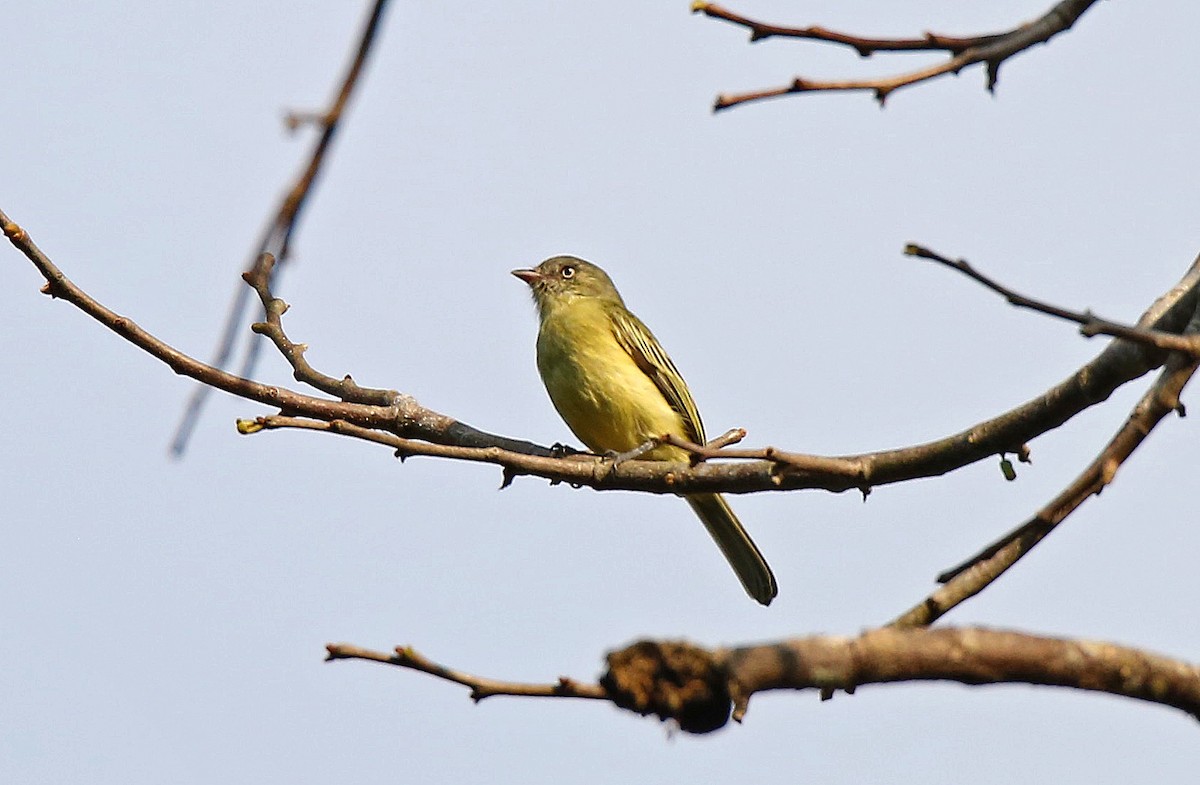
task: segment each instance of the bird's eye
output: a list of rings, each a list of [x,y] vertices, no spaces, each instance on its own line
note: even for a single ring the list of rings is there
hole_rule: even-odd
[[[566,265],[561,270],[561,275],[563,279],[570,279],[574,277],[576,271],[574,266]]]

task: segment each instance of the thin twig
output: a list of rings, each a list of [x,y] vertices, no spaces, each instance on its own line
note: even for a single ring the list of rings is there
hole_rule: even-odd
[[[905,247],[905,255],[931,260],[965,275],[1005,298],[1007,302],[1018,308],[1024,308],[1080,324],[1080,333],[1087,337],[1102,335],[1121,338],[1162,350],[1182,352],[1194,357],[1200,357],[1200,336],[1177,334],[1121,324],[1097,317],[1089,311],[1074,311],[1030,298],[1004,286],[978,271],[964,259],[952,260],[920,245],[910,244]]]
[[[605,690],[598,685],[581,683],[562,676],[555,683],[535,684],[502,681],[476,676],[435,663],[407,646],[397,646],[393,653],[378,652],[349,644],[341,643],[326,645],[327,654],[326,661],[349,659],[368,660],[397,666],[429,674],[441,679],[469,687],[471,700],[478,702],[488,697],[500,695],[527,697],[565,697],[597,700],[608,698]]]
[[[944,51],[953,55],[944,62],[912,72],[888,77],[856,80],[822,81],[797,77],[788,85],[770,89],[718,96],[714,105],[715,112],[745,103],[796,93],[840,91],[871,91],[881,106],[895,90],[928,81],[946,74],[957,74],[967,67],[981,63],[985,64],[988,92],[995,91],[1000,65],[1012,56],[1069,29],[1097,0],[1062,0],[1039,18],[1003,33],[964,37],[945,36],[929,33],[919,38],[868,39],[817,27],[786,27],[758,22],[706,2],[693,2],[693,11],[746,27],[750,30],[752,41],[774,36],[793,37],[847,45],[864,57],[879,51]]]
[[[819,26],[796,27],[779,25],[758,21],[732,11],[713,3],[696,0],[691,5],[692,12],[729,22],[747,28],[750,32],[750,41],[755,42],[773,37],[797,38],[842,45],[852,48],[862,57],[868,57],[879,51],[944,51],[956,54],[966,49],[1001,38],[1005,33],[959,37],[947,36],[929,32],[917,38],[878,38],[864,37],[835,31]]]
[[[339,379],[320,373],[309,364],[304,357],[308,345],[294,343],[287,336],[282,324],[282,316],[288,308],[287,304],[273,295],[270,287],[272,269],[276,260],[270,254],[264,253],[253,268],[242,276],[245,281],[258,295],[265,315],[265,321],[252,325],[253,331],[269,338],[293,369],[293,375],[296,380],[339,398],[343,401],[378,406],[391,406],[399,394],[391,390],[359,387],[348,374]]]
[[[274,214],[263,231],[247,266],[247,272],[252,272],[263,254],[270,254],[282,265],[289,259],[292,240],[303,210],[312,191],[352,94],[358,83],[369,54],[376,39],[387,0],[374,0],[372,10],[360,34],[355,55],[342,80],[337,95],[329,108],[322,112],[306,114],[307,119],[318,118],[321,132],[310,153],[305,167],[282,198]],[[234,345],[244,322],[248,291],[239,286],[232,301],[211,365],[223,369],[228,367]],[[196,387],[186,405],[171,441],[170,453],[178,458],[183,454],[211,390],[207,384]],[[243,378],[253,375],[258,353],[258,343],[252,335],[241,371]],[[296,120],[292,118],[287,121],[294,129]]]

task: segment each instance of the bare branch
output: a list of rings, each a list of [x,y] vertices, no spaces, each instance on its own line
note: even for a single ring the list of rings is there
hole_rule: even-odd
[[[817,636],[736,648],[710,650],[683,642],[640,641],[607,655],[608,670],[594,686],[563,678],[554,683],[532,684],[505,682],[466,674],[428,660],[407,647],[398,647],[394,655],[343,644],[329,644],[327,659],[364,659],[420,671],[470,688],[474,700],[493,695],[605,699],[629,711],[673,721],[685,732],[708,733],[745,717],[752,694],[772,690],[853,690],[862,685],[918,681],[948,681],[971,685],[1018,683],[1065,687],[1111,694],[1173,707],[1200,718],[1200,668],[1181,661],[1119,645],[983,629],[882,629],[853,638]]]
[[[1181,353],[1171,355],[1155,383],[1141,398],[1126,421],[1101,452],[1073,482],[1025,523],[965,562],[939,575],[937,581],[946,584],[889,624],[896,627],[928,626],[958,605],[982,591],[1035,546],[1091,496],[1100,494],[1114,479],[1118,469],[1143,442],[1153,429],[1171,412],[1184,413],[1178,396],[1197,369],[1197,359]],[[1200,334],[1200,309],[1194,315],[1187,329],[1189,336]]]
[[[262,232],[247,268],[247,274],[254,270],[263,254],[271,254],[282,266],[290,256],[291,242],[300,217],[315,184],[351,96],[358,83],[378,31],[387,0],[374,0],[373,7],[360,35],[356,52],[343,78],[337,95],[329,108],[319,113],[289,114],[285,121],[293,131],[303,121],[317,125],[322,130],[310,153],[307,164],[282,198],[274,214]],[[248,298],[246,289],[238,287],[231,304],[211,365],[222,370],[228,367],[234,344],[242,328]],[[171,442],[170,452],[177,457],[183,454],[211,388],[203,384],[195,389],[186,406]],[[256,365],[258,343],[252,336],[241,372],[241,376],[250,377]]]
[[[694,467],[658,461],[633,461],[600,465],[589,455],[559,456],[550,448],[481,431],[419,404],[412,396],[386,390],[387,406],[319,398],[235,376],[190,357],[103,306],[77,287],[40,251],[23,229],[0,211],[0,223],[6,236],[49,281],[44,291],[68,301],[179,373],[246,399],[277,407],[286,415],[320,421],[302,426],[364,438],[362,432],[346,426],[383,431],[398,439],[370,439],[387,443],[403,455],[425,455],[491,463],[504,468],[506,479],[524,474],[604,490],[631,490],[673,494],[711,492],[743,493],[814,488],[838,492],[942,474],[1000,453],[1023,454],[1029,440],[1064,423],[1079,412],[1106,399],[1119,386],[1162,364],[1166,354],[1120,339],[1063,382],[1022,406],[939,441],[894,450],[840,457],[813,456],[769,448],[758,450],[722,449],[712,456],[751,460],[740,464],[702,462]],[[1181,330],[1195,309],[1200,285],[1199,259],[1179,283],[1157,300],[1138,322],[1139,326],[1170,332]],[[304,368],[297,359],[303,353],[280,333],[275,338],[300,375],[330,393],[352,398],[359,393],[374,401],[377,392],[358,387],[350,380],[335,381]],[[269,303],[276,299],[264,285],[259,298]],[[281,317],[284,303],[269,306]],[[262,330],[272,333],[271,315]],[[301,427],[289,421],[280,427]],[[250,275],[256,289],[262,283]]]
[[[787,27],[758,22],[710,3],[698,0],[692,4],[692,11],[749,28],[751,42],[775,36],[807,39],[849,46],[865,57],[877,52],[945,51],[953,55],[944,62],[912,72],[888,77],[861,80],[821,81],[797,77],[787,86],[737,94],[719,95],[714,105],[715,112],[745,103],[802,92],[871,91],[882,106],[891,92],[948,74],[955,74],[972,65],[985,63],[988,91],[994,91],[1000,66],[1007,59],[1068,29],[1094,4],[1097,0],[1062,0],[1039,18],[1005,32],[966,37],[958,37],[929,33],[917,38],[867,38],[836,32],[820,27]]]
[[[275,260],[270,254],[264,252],[252,269],[241,276],[258,295],[267,321],[251,325],[253,331],[269,338],[293,369],[293,375],[296,380],[336,397],[343,401],[379,406],[391,406],[397,394],[389,390],[359,387],[348,374],[340,379],[321,374],[309,364],[304,356],[308,346],[295,343],[288,339],[282,325],[282,315],[289,308],[284,301],[274,297],[270,289],[271,273]]]

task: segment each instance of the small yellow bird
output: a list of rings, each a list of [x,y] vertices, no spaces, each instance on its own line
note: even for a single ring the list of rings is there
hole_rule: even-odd
[[[628,309],[608,275],[601,268],[571,255],[548,258],[534,269],[514,269],[511,273],[529,285],[539,313],[540,325],[537,343],[537,366],[553,404],[571,430],[593,453],[626,453],[663,434],[673,434],[703,445],[706,440],[700,416],[683,377],[649,329]],[[778,593],[776,580],[762,555],[721,494],[696,494],[684,496],[725,556],[750,597],[767,606]],[[672,445],[660,445],[639,457],[650,460],[688,462],[689,453]]]

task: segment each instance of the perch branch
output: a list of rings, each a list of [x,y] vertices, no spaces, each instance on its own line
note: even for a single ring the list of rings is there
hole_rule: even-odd
[[[484,432],[423,406],[410,396],[387,390],[388,406],[324,399],[245,379],[201,362],[181,352],[97,302],[68,279],[21,228],[0,211],[0,224],[11,243],[29,259],[48,281],[44,291],[69,302],[181,374],[238,396],[274,407],[292,419],[268,421],[270,426],[242,428],[246,432],[274,427],[295,427],[300,419],[319,421],[303,427],[363,437],[362,429],[377,430],[390,435],[383,440],[403,455],[425,455],[491,463],[504,468],[506,477],[528,475],[606,490],[634,490],[658,493],[747,492],[816,488],[838,492],[939,475],[1000,453],[1022,453],[1027,441],[1064,423],[1079,412],[1106,399],[1117,387],[1161,365],[1166,353],[1118,339],[1069,378],[1024,405],[944,439],[912,447],[841,457],[812,456],[768,448],[761,450],[721,449],[719,457],[749,459],[744,463],[701,462],[696,467],[655,461],[632,461],[598,470],[595,458],[575,455],[558,458],[550,448]],[[1138,325],[1170,332],[1181,330],[1195,309],[1200,281],[1200,259],[1175,287],[1160,297],[1143,316]],[[321,384],[338,396],[360,388],[347,386],[339,389],[329,379]],[[265,285],[259,295],[266,303],[276,300]],[[281,317],[284,304],[271,305]]]

